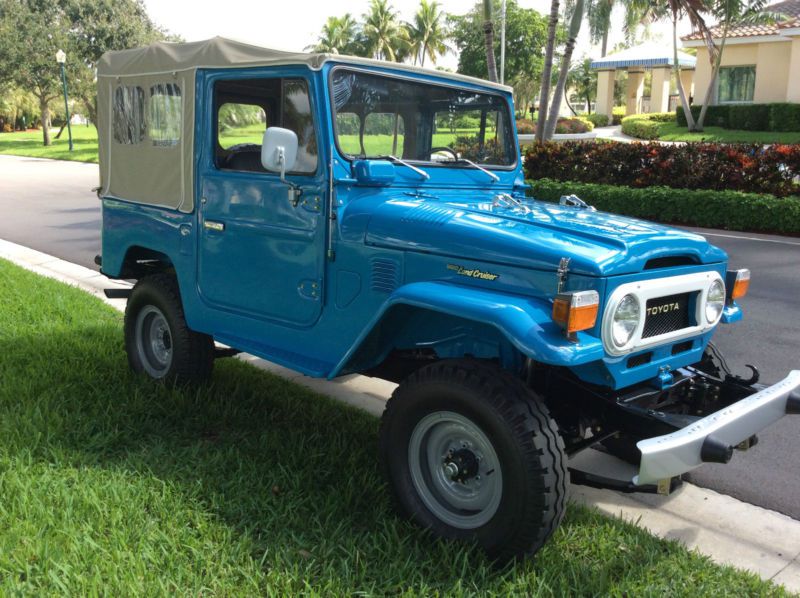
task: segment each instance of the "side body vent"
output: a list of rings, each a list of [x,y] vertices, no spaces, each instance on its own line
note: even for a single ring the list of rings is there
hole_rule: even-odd
[[[388,294],[394,291],[400,284],[400,277],[398,263],[394,260],[387,258],[375,258],[371,260],[371,281],[370,286],[371,290]]]

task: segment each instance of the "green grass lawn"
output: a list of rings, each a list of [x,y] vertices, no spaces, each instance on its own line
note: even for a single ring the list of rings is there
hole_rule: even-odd
[[[86,162],[97,162],[97,132],[93,126],[77,125],[72,127],[74,149],[70,153],[69,148],[67,130],[65,129],[60,139],[54,139],[58,129],[52,129],[52,145],[47,147],[42,145],[42,131],[36,131],[5,133],[0,133],[0,154],[6,154]]]
[[[376,461],[377,419],[232,359],[218,361],[212,385],[195,391],[170,388],[131,375],[122,347],[121,314],[79,290],[37,276],[0,260],[0,595],[299,595],[654,595],[781,595],[781,591],[751,574],[716,565],[674,543],[657,539],[636,527],[572,505],[564,523],[537,559],[497,571],[473,548],[437,540],[393,515]]]
[[[800,132],[771,132],[736,130],[707,126],[702,133],[689,133],[686,127],[682,127],[675,123],[661,123],[659,127],[659,141],[682,141],[689,142],[693,141],[720,142],[733,143],[737,142],[746,143],[778,143],[793,144],[800,143]]]

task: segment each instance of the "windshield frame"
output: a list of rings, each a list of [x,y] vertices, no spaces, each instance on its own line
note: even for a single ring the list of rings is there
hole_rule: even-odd
[[[375,76],[401,80],[415,83],[448,88],[494,96],[502,100],[506,116],[514,125],[511,130],[515,161],[508,165],[497,165],[478,163],[481,167],[491,171],[496,170],[510,172],[517,170],[519,166],[521,157],[515,119],[507,95],[497,91],[484,89],[477,86],[473,87],[468,85],[429,80],[414,76],[408,76],[387,71],[368,68],[363,68],[346,64],[337,64],[330,69],[327,79],[328,95],[334,145],[340,156],[349,162],[364,159],[369,160],[388,159],[381,157],[370,157],[362,158],[343,151],[339,144],[339,136],[337,128],[336,109],[332,92],[333,86],[333,77],[337,71],[343,70]],[[474,170],[474,167],[462,162],[421,160],[402,158],[407,162],[427,168],[446,168],[464,170]]]

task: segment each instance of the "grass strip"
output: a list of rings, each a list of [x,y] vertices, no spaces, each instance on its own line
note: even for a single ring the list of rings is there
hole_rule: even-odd
[[[218,361],[212,384],[200,389],[175,389],[131,375],[122,346],[121,314],[79,290],[36,275],[0,260],[0,593],[4,595],[317,595],[672,595],[784,595],[784,591],[747,572],[721,566],[674,543],[655,538],[639,528],[574,505],[551,542],[532,560],[497,571],[472,547],[437,540],[393,515],[375,459],[377,419],[234,359]]]

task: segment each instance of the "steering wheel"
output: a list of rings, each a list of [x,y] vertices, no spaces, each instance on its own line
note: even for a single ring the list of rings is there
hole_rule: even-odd
[[[458,155],[454,149],[446,146],[442,146],[440,147],[435,147],[431,148],[430,155],[431,157],[436,153],[442,152],[449,153],[453,156],[455,162],[460,159]]]

